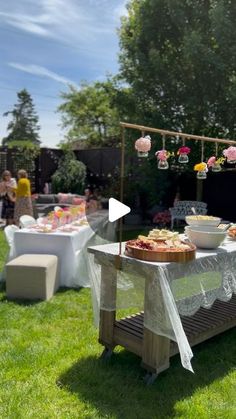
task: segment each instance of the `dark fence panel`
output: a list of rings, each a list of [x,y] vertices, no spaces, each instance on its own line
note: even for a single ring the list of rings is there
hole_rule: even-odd
[[[229,170],[216,173],[208,173],[207,179],[203,181],[203,201],[208,204],[208,212],[210,215],[214,215],[222,217],[225,220],[236,222],[236,210],[235,212],[236,204],[236,173],[235,169],[231,169],[233,170]]]
[[[51,182],[51,177],[57,168],[59,160],[62,155],[62,151],[58,149],[41,148],[40,156],[31,162],[24,161],[23,156],[15,149],[8,149],[5,147],[0,147],[0,174],[7,169],[11,171],[15,178],[18,170],[22,168],[28,171],[32,186],[32,190],[41,193],[46,182]],[[203,181],[203,195],[202,200],[208,204],[208,213],[212,215],[217,215],[227,220],[236,221],[236,169],[228,170],[217,173],[208,173],[207,179]],[[121,153],[119,148],[101,148],[99,149],[76,150],[75,154],[78,160],[82,161],[87,166],[87,185],[93,187],[100,186],[104,186],[110,181],[119,176],[120,160]],[[181,199],[196,199],[196,172],[187,172],[182,174],[176,179],[172,179],[171,201],[173,197],[177,185],[180,192]],[[127,158],[131,168],[138,164],[134,156]]]
[[[30,180],[31,180],[32,190],[35,190],[37,182],[37,170],[38,166],[37,159],[30,161],[24,158],[24,155],[18,149],[1,147],[0,150],[0,174],[5,170],[9,170],[11,172],[12,176],[16,178],[18,170],[25,169],[28,173]]]

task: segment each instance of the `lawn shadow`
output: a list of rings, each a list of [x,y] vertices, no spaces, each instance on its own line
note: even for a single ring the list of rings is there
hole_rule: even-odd
[[[26,299],[20,298],[22,299],[12,298],[7,298],[6,294],[5,294],[0,297],[0,302],[8,302],[13,303],[20,306],[33,306],[40,303],[45,302],[42,300],[38,299],[32,300]]]
[[[4,302],[7,301],[12,302],[18,305],[23,306],[33,306],[37,304],[49,301],[48,299],[47,301],[45,300],[35,299],[33,300],[21,298],[7,298],[6,294],[4,293],[0,298],[0,302]],[[52,298],[53,298],[58,294],[64,294],[73,292],[78,292],[78,293],[83,289],[82,287],[78,288],[74,288],[62,287],[58,289]],[[4,283],[0,283],[0,291],[6,291],[6,284]]]
[[[68,293],[72,291],[74,292],[78,292],[78,293],[82,291],[85,288],[81,287],[60,287],[57,291],[56,293],[58,294],[62,294],[63,292],[63,294],[68,292]]]
[[[193,348],[194,356],[192,363],[195,375],[187,371],[181,366],[179,354],[172,358],[170,368],[158,376],[156,382],[150,386],[146,386],[143,381],[144,371],[140,366],[140,358],[124,350],[113,354],[109,361],[102,361],[96,356],[89,356],[80,360],[58,378],[57,384],[68,391],[77,394],[78,398],[89,404],[94,406],[102,417],[112,416],[118,419],[147,418],[169,418],[175,416],[175,403],[192,396],[197,389],[202,388],[227,375],[235,366],[236,349],[234,344],[236,336],[236,330],[231,330]]]

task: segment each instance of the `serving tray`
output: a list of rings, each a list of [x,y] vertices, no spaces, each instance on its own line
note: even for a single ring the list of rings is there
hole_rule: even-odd
[[[146,261],[155,262],[180,262],[184,263],[195,259],[196,246],[189,242],[190,249],[182,251],[158,251],[142,249],[134,247],[126,243],[125,253],[127,256]]]

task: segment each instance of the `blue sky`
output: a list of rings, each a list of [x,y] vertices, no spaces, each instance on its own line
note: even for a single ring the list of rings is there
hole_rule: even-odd
[[[63,138],[64,134],[60,126],[61,121],[60,114],[55,113],[57,106],[61,103],[60,92],[67,90],[68,82],[79,87],[82,80],[88,81],[103,80],[108,72],[114,74],[118,71],[118,42],[117,29],[120,23],[120,16],[126,14],[125,1],[121,0],[8,0],[0,2],[0,58],[0,139],[6,135],[6,128],[9,118],[1,116],[4,112],[12,109],[17,100],[16,93],[25,87],[30,93],[34,101],[39,118],[41,129],[40,133],[42,145],[53,147]]]

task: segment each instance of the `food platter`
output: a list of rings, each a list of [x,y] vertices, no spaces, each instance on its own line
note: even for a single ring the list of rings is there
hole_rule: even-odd
[[[231,225],[228,230],[227,232],[227,236],[229,240],[234,241],[236,240],[236,225]]]
[[[132,244],[132,240],[126,243],[125,254],[130,257],[146,261],[153,262],[180,262],[184,263],[195,259],[196,246],[192,243],[188,243],[189,249],[183,250],[172,249],[159,251],[139,248]]]

